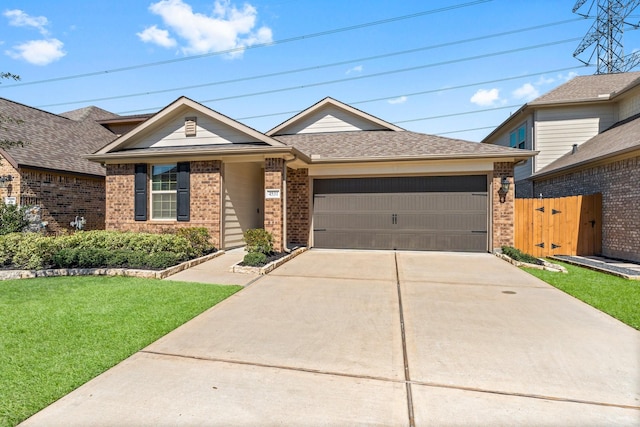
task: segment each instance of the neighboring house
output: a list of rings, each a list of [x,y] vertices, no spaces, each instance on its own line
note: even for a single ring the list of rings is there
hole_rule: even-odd
[[[181,227],[206,226],[219,249],[241,246],[243,232],[250,228],[263,227],[274,235],[274,248],[279,251],[297,245],[332,248],[398,249],[470,251],[486,252],[514,242],[513,185],[502,198],[499,191],[504,180],[512,182],[514,165],[533,156],[534,152],[410,132],[331,98],[326,98],[264,134],[189,99],[182,97],[87,158],[106,165],[106,229],[162,232]]]
[[[640,113],[640,71],[631,73],[605,74],[576,77],[553,90],[524,105],[487,136],[481,143],[521,148],[538,151],[537,156],[516,167],[515,171],[516,189],[516,197],[538,197],[541,192],[533,189],[533,182],[527,179],[542,170],[560,157],[573,150],[574,145],[579,146],[619,122]]]
[[[83,158],[117,137],[95,121],[99,119],[114,118],[118,116],[95,107],[89,107],[59,115],[50,113],[5,99],[0,98],[0,116],[11,119],[0,124],[0,140],[21,141],[25,144],[0,151],[0,197],[2,202],[19,204],[25,206],[39,206],[42,221],[47,223],[46,231],[59,232],[72,228],[69,224],[82,216],[86,220],[85,229],[104,229],[105,200],[104,167]]]
[[[640,72],[626,73],[577,77],[524,106],[489,135],[483,142],[504,145],[513,145],[512,136],[516,134],[516,145],[523,141],[525,147],[539,151],[539,155],[515,169],[517,197],[559,197],[602,193],[602,255],[632,261],[640,261]],[[525,129],[525,139],[519,137],[521,128]]]
[[[615,124],[604,132],[597,135],[545,167],[531,177],[534,191],[547,197],[556,197],[602,193],[602,256],[640,262],[640,113]]]

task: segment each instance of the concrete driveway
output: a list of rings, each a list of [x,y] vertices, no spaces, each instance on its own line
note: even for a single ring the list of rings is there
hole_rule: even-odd
[[[25,426],[145,425],[306,426],[370,425],[375,426],[478,425],[640,425],[640,333],[553,288],[489,254],[339,251],[312,250],[303,254],[27,420]]]

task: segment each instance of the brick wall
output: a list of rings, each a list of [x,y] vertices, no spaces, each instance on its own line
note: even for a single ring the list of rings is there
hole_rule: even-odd
[[[621,160],[552,178],[535,182],[534,187],[536,194],[542,193],[545,198],[602,193],[602,255],[610,257],[640,262],[640,156]]]
[[[533,190],[533,183],[529,180],[520,180],[515,183],[515,198],[531,198],[535,197]]]
[[[220,244],[220,198],[221,180],[220,175],[221,161],[197,161],[191,162],[190,183],[190,221],[186,222],[150,220],[151,214],[149,202],[150,198],[149,192],[147,204],[149,208],[147,221],[134,221],[134,164],[107,165],[106,189],[107,197],[106,220],[106,229],[113,230],[159,233],[171,232],[178,228],[189,227],[205,227],[209,231],[213,244],[218,248]]]
[[[13,180],[10,182],[8,182],[6,188],[0,188],[0,203],[4,203],[4,198],[8,196],[15,196],[19,200],[20,193],[21,179],[19,172],[2,156],[0,154],[0,175],[4,176],[11,175]]]
[[[493,222],[492,226],[493,234],[493,250],[498,249],[505,245],[513,247],[515,239],[514,234],[515,210],[514,199],[515,195],[513,179],[514,175],[514,164],[510,162],[495,162],[494,165],[492,188],[492,206]],[[500,196],[498,191],[501,187],[501,181],[504,176],[508,177],[511,183],[508,193],[503,203],[500,202]]]
[[[48,221],[46,229],[50,232],[58,233],[64,230],[73,230],[69,223],[74,221],[76,216],[85,218],[86,223],[83,229],[88,230],[105,229],[105,178],[94,178],[26,169],[21,169],[20,196],[23,205],[37,204],[41,206],[42,221]]]
[[[288,244],[293,245],[301,245],[306,246],[308,243],[310,227],[310,208],[309,193],[310,187],[309,182],[308,169],[287,169],[287,236]]]
[[[264,226],[265,230],[271,233],[273,237],[273,244],[274,250],[280,252],[284,250],[283,237],[283,198],[265,199],[264,214]],[[265,161],[265,189],[280,189],[280,193],[283,194],[282,181],[284,169],[284,160],[277,158],[267,158]]]

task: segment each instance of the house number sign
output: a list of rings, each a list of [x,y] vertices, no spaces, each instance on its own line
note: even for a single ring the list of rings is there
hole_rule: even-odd
[[[268,199],[277,199],[281,198],[281,190],[279,189],[265,189],[265,198]]]
[[[17,200],[16,197],[5,197],[4,201],[5,203],[5,205],[15,205],[17,204]]]

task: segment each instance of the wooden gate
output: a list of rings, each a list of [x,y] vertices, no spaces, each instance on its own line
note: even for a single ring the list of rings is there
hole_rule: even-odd
[[[602,195],[599,193],[594,195],[557,198],[515,199],[515,247],[538,258],[553,255],[595,255],[601,253],[602,207]]]

